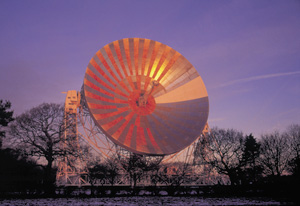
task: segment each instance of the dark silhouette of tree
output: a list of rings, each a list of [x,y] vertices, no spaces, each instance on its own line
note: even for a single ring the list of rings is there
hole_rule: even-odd
[[[138,180],[139,182],[141,178],[144,173],[147,169],[147,165],[145,160],[142,155],[139,155],[134,153],[130,153],[130,157],[128,159],[122,160],[121,161],[122,167],[128,172],[131,182],[132,186],[135,188],[137,184]]]
[[[63,140],[67,144],[74,140],[64,140],[64,131],[69,127],[64,120],[64,106],[57,104],[44,103],[18,116],[14,122],[10,127],[11,135],[15,145],[27,155],[34,157],[47,165],[41,164],[45,172],[44,183],[46,192],[50,193],[54,192],[55,172],[53,169],[53,162],[59,157],[67,157],[71,155],[76,155],[77,150],[70,145],[63,148],[61,146]]]
[[[244,144],[243,153],[243,160],[244,164],[250,164],[252,166],[256,164],[257,158],[258,158],[260,153],[259,148],[260,150],[260,144],[256,142],[256,140],[251,133],[250,135],[246,136]]]
[[[95,195],[95,185],[97,185],[101,184],[102,187],[105,183],[106,185],[107,173],[107,168],[105,164],[101,163],[95,163],[94,165],[90,165],[90,166],[88,169],[88,175],[91,186],[91,194],[94,195]]]
[[[261,144],[260,149],[260,162],[264,168],[264,172],[266,175],[275,176],[280,176],[284,173],[282,172],[287,172],[287,167],[290,160],[291,154],[290,147],[289,149],[288,139],[286,138],[278,132],[272,132],[274,133],[262,135],[260,143]]]
[[[261,177],[262,169],[261,165],[258,164],[258,159],[260,155],[260,145],[253,136],[251,133],[250,135],[246,136],[246,138],[244,144],[242,158],[242,163],[243,183],[247,184],[257,182],[258,178]]]
[[[0,149],[0,163],[1,167],[0,172],[0,193],[4,194],[12,192],[17,192],[25,194],[32,193],[36,193],[39,191],[42,181],[42,170],[38,167],[34,161],[29,159],[17,150],[7,148],[5,149]]]
[[[10,110],[11,106],[11,102],[7,101],[0,100],[0,163],[1,167],[0,172],[0,193],[4,194],[7,192],[20,192],[26,194],[29,192],[32,193],[36,193],[36,190],[38,190],[42,181],[42,171],[37,167],[36,162],[31,159],[27,158],[21,151],[15,149],[7,148],[2,150],[2,138],[6,136],[5,130],[9,123],[14,120],[13,115],[13,111]]]
[[[99,184],[99,183],[103,186],[105,184],[107,177],[107,166],[105,164],[101,163],[99,163],[89,168],[88,171],[91,185]]]
[[[241,184],[240,177],[242,166],[243,151],[244,139],[243,133],[233,129],[220,129],[216,127],[211,129],[207,136],[205,140],[206,144],[206,149],[198,152],[201,157],[202,161],[207,164],[216,169],[219,174],[224,174],[228,176],[232,185],[236,185]]]
[[[97,163],[91,163],[88,170],[92,186],[94,184],[99,184],[99,181],[102,186],[107,183],[111,184],[111,186],[113,186],[120,175],[120,166],[116,159],[107,159],[103,162]]]
[[[13,111],[9,111],[11,107],[11,103],[8,101],[6,101],[0,100],[0,148],[2,148],[2,138],[5,137],[5,131],[1,129],[9,125],[7,124],[14,120],[13,117]]]
[[[112,186],[114,185],[116,180],[120,175],[120,166],[117,161],[119,160],[115,158],[113,159],[107,159],[105,163],[106,169],[106,177],[111,185]]]
[[[160,163],[161,159],[159,162],[150,162],[150,163],[147,167],[147,171],[150,176],[150,180],[152,185],[156,187],[158,185],[156,184],[160,182],[160,180],[159,171],[161,167]]]
[[[204,165],[208,163],[202,158],[205,157],[207,155],[211,155],[209,154],[210,150],[208,149],[209,143],[207,136],[201,135],[199,139],[197,141],[195,149],[193,155],[193,164],[196,165]]]
[[[184,182],[188,175],[191,171],[189,165],[182,162],[174,162],[174,163],[162,165],[160,170],[159,171],[160,182],[167,185],[168,186],[175,186],[175,187],[179,186]]]
[[[291,155],[290,160],[288,164],[289,165],[288,169],[292,174],[293,175],[299,178],[300,178],[300,125],[294,124],[296,125],[291,125],[283,135],[284,135],[285,139],[286,137],[289,141],[289,147],[291,151]]]

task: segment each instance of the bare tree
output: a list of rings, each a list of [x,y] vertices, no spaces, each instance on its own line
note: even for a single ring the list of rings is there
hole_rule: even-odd
[[[158,157],[158,161],[154,161],[150,162],[147,166],[147,173],[149,174],[150,178],[150,182],[152,186],[156,187],[160,180],[159,174],[159,170],[161,167],[160,163],[163,157]]]
[[[208,133],[207,137],[203,143],[205,143],[205,150],[201,150],[196,153],[201,156],[201,161],[207,164],[216,169],[219,174],[224,174],[228,176],[232,185],[240,184],[240,176],[242,164],[243,152],[244,138],[243,133],[233,129],[220,129],[215,127]]]
[[[110,159],[106,159],[105,166],[106,164],[107,178],[111,185],[112,187],[115,184],[116,180],[120,175],[120,166],[118,162],[118,159],[117,158],[114,158]]]
[[[289,163],[289,170],[293,175],[298,176],[300,175],[300,125],[295,124],[290,126],[289,127],[285,133],[283,134],[285,138],[287,138],[289,142],[289,147],[291,151],[291,155]]]
[[[260,161],[264,168],[264,173],[267,175],[276,176],[280,176],[284,173],[282,172],[287,172],[286,168],[287,168],[291,153],[289,147],[288,140],[285,136],[280,134],[280,133],[276,131],[270,134],[268,134],[262,135],[261,140]]]
[[[191,174],[192,172],[191,166],[188,164],[183,163],[185,162],[173,162],[175,163],[171,163],[162,165],[159,171],[160,182],[167,185],[168,186],[177,186],[177,187],[184,183],[187,178],[187,176]]]
[[[91,185],[94,186],[95,184],[99,184],[99,182],[102,186],[106,183],[107,175],[107,168],[105,164],[100,162],[101,163],[96,164],[92,166],[88,169],[90,181]]]
[[[26,155],[34,157],[40,162],[46,164],[40,164],[44,168],[45,174],[45,185],[48,189],[53,188],[55,180],[55,175],[53,171],[53,162],[59,157],[68,157],[68,155],[72,155],[76,154],[76,150],[75,150],[70,146],[63,148],[61,146],[63,140],[65,145],[69,142],[73,142],[64,139],[64,131],[70,126],[65,124],[64,109],[63,105],[55,104],[44,103],[34,108],[30,110],[25,112],[16,118],[15,122],[10,126],[10,131],[12,140],[16,147],[20,148]]]
[[[135,188],[136,188],[137,182],[140,181],[143,175],[146,170],[147,166],[146,162],[143,156],[134,153],[130,153],[129,159],[121,160],[121,164],[122,166],[129,175],[130,179],[131,180],[133,184],[132,186]]]

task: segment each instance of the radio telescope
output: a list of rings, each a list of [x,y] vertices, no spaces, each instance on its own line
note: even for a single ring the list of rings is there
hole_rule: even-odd
[[[207,91],[202,79],[196,70],[188,60],[178,52],[166,45],[156,41],[140,38],[127,38],[115,41],[103,47],[93,56],[88,65],[85,73],[82,96],[84,99],[90,114],[96,125],[112,142],[134,153],[139,154],[153,156],[162,156],[177,153],[190,145],[199,137],[207,122],[209,108]]]
[[[208,131],[207,123],[209,108],[208,97],[206,88],[199,74],[189,61],[178,52],[166,45],[156,41],[140,38],[127,38],[112,42],[97,51],[90,61],[87,67],[81,93],[74,90],[66,92],[65,110],[66,122],[75,122],[72,131],[66,130],[64,135],[66,140],[75,137],[73,145],[77,147],[79,135],[104,157],[111,159],[116,157],[125,159],[132,154],[142,155],[146,161],[159,164],[171,161],[182,161],[189,165],[198,137],[205,135]],[[82,164],[81,160],[74,160],[71,164],[66,157],[59,162],[57,180],[58,185],[70,185],[87,184],[88,180],[81,178],[87,173]],[[62,144],[63,149],[66,144]]]

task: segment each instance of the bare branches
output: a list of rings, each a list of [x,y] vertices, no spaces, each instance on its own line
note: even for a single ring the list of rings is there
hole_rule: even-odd
[[[195,162],[198,164],[206,164],[217,170],[219,174],[223,174],[228,175],[232,184],[237,184],[255,182],[264,176],[279,176],[292,174],[295,175],[300,175],[300,125],[292,125],[283,133],[275,132],[267,134],[261,136],[261,138],[257,143],[255,138],[251,134],[245,137],[242,133],[231,129],[223,129],[213,128],[209,134],[205,137],[200,138],[194,153],[195,157]]]
[[[10,129],[12,137],[15,141],[14,141],[20,149],[24,150],[27,155],[34,156],[39,158],[44,157],[50,164],[57,157],[75,153],[75,148],[66,147],[63,151],[60,144],[64,140],[63,134],[65,129],[68,129],[72,125],[65,125],[64,121],[65,119],[63,106],[58,104],[49,104],[45,103],[33,108],[17,117],[15,122],[11,125]]]
[[[288,139],[286,138],[278,132],[274,132],[270,134],[263,135],[261,141],[261,155],[260,160],[262,165],[265,166],[265,174],[269,175],[273,175],[280,176],[285,170],[287,166],[289,158],[291,154],[290,150],[289,149]]]
[[[228,176],[230,180],[231,184],[241,184],[246,178],[246,173],[252,172],[247,165],[250,160],[249,154],[255,153],[255,155],[260,147],[255,144],[257,144],[253,139],[252,135],[248,136],[244,136],[243,133],[233,129],[225,129],[213,128],[208,134],[207,136],[203,136],[198,143],[195,154],[200,164],[207,165],[216,170],[219,174],[223,174]],[[251,164],[254,165],[253,170],[257,171],[256,164]],[[253,156],[252,154],[251,158],[257,158],[259,156]],[[256,162],[252,159],[252,161]]]
[[[209,164],[216,168],[219,173],[228,175],[233,176],[235,171],[240,167],[241,163],[242,156],[243,140],[243,135],[242,133],[232,129],[225,130],[223,129],[213,128],[207,137],[207,142],[210,144],[207,144],[207,153],[203,158],[204,161]]]

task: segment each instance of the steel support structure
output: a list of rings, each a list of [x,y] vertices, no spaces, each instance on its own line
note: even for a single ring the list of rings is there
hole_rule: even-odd
[[[80,107],[80,93],[74,90],[69,90],[71,91],[66,92],[64,125],[65,125],[63,141],[61,143],[61,149],[67,153],[63,156],[58,163],[58,169],[56,179],[56,184],[59,186],[64,185],[62,186],[71,185],[80,185],[87,184],[87,171],[85,167],[84,160],[82,160],[82,156],[78,137],[78,112],[81,108]],[[70,151],[74,151],[71,155]]]
[[[131,185],[132,181],[128,174],[124,165],[129,160],[133,153],[115,144],[100,130],[91,117],[83,99],[80,98],[80,92],[74,91],[68,91],[67,94],[65,106],[66,126],[71,124],[72,126],[66,129],[62,148],[68,147],[71,142],[71,146],[80,150],[78,136],[95,150],[101,158],[99,163],[103,163],[106,161],[114,161],[119,167],[120,176],[116,180],[114,185]],[[163,156],[159,156],[139,155],[147,165],[152,164],[158,164],[167,167],[167,171],[168,175],[175,177],[183,173],[185,173],[186,178],[182,185],[201,185],[214,184],[218,182],[224,182],[221,176],[214,171],[210,170],[209,166],[202,163],[197,162],[197,157],[195,157],[195,150],[199,149],[199,143],[205,138],[209,132],[209,127],[207,123],[204,129],[198,139],[193,142],[189,147],[177,153]],[[87,171],[84,167],[85,163],[83,159],[67,156],[59,162],[57,177],[57,185],[88,185],[92,183],[87,178]],[[153,171],[147,171],[137,185],[151,185],[153,175]],[[108,185],[112,184],[105,180],[93,180],[92,185]],[[162,171],[154,171],[154,172],[159,173]],[[79,122],[80,127],[77,126]],[[162,185],[160,183],[156,185]]]

